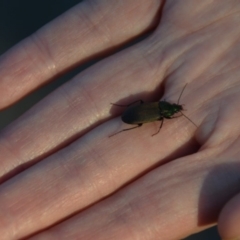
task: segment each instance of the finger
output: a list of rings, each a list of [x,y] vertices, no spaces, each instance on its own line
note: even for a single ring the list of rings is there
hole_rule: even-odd
[[[161,1],[152,0],[147,2],[143,1],[115,1],[114,4],[110,1],[88,0],[90,1],[84,1],[79,4],[51,22],[1,56],[0,61],[0,96],[1,94],[0,108],[5,107],[16,101],[46,82],[70,68],[87,60],[94,58],[98,55],[125,43],[135,37],[149,29],[156,23],[156,15],[160,6]]]
[[[218,224],[218,229],[222,239],[231,240],[236,240],[240,238],[239,221],[240,223],[240,194],[238,194],[229,201],[227,203],[222,210],[219,217]]]
[[[230,197],[240,190],[239,183],[239,171],[234,162],[226,164],[224,160],[211,158],[211,153],[204,152],[190,156],[171,162],[152,171],[125,188],[97,204],[52,228],[45,231],[29,239],[33,240],[48,239],[105,239],[158,239],[160,235],[165,240],[180,239],[209,227],[215,224],[220,210],[229,197]]]
[[[144,127],[143,131],[133,131],[130,137],[123,134],[110,140],[108,136],[119,123],[116,118],[110,122],[106,122],[85,135],[68,146],[2,184],[0,188],[0,212],[5,213],[3,209],[7,209],[8,213],[8,218],[1,218],[0,232],[4,230],[4,234],[3,239],[21,238],[52,225],[81,210],[107,196],[126,184],[133,179],[157,165],[170,160],[177,155],[184,155],[195,150],[194,146],[191,147],[189,140],[184,133],[181,141],[177,135],[182,134],[186,129],[178,131],[174,128],[162,129],[161,134],[155,137],[151,137],[151,132],[156,129],[152,124]],[[169,135],[175,139],[178,139],[177,144],[173,142]],[[190,148],[188,150],[182,149],[185,144]],[[16,236],[11,235],[16,232]]]

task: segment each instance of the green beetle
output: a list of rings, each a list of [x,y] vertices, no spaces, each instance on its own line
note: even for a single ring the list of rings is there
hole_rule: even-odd
[[[125,129],[124,129],[109,136],[110,137],[111,137],[121,132],[131,130],[142,126],[143,124],[156,121],[161,121],[161,123],[158,130],[155,134],[151,135],[153,136],[159,133],[163,125],[164,119],[170,119],[182,116],[183,115],[184,116],[191,122],[196,126],[197,125],[185,115],[182,113],[183,109],[182,105],[179,104],[180,99],[184,90],[187,85],[188,84],[186,84],[183,89],[178,99],[177,105],[176,103],[170,103],[166,101],[152,102],[144,102],[141,100],[136,101],[128,105],[123,105],[113,104],[113,105],[121,107],[127,107],[125,111],[123,113],[121,117],[121,118],[123,122],[128,124],[137,125],[137,126]],[[181,114],[180,116],[176,116],[175,114],[180,112]],[[137,105],[132,105],[138,102],[141,104]]]

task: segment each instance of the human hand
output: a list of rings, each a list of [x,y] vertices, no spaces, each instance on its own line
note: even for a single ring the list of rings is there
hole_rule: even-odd
[[[106,54],[155,26],[162,8],[161,20],[152,35],[138,43],[106,58],[78,75],[72,80],[55,91],[3,131],[0,136],[1,174],[2,184],[0,188],[0,206],[2,214],[0,228],[2,239],[19,239],[43,231],[30,239],[178,239],[206,228],[216,223],[219,212],[225,203],[239,191],[238,144],[239,125],[238,118],[239,85],[238,80],[239,45],[238,40],[238,4],[233,1],[165,1],[116,1],[112,2],[98,0],[83,2],[36,33],[1,57],[0,68],[1,108],[6,107],[50,79],[99,54]],[[157,101],[165,85],[164,98],[175,103],[185,83],[189,83],[181,100],[187,110],[185,114],[199,126],[197,132],[195,127],[184,118],[165,121],[161,132],[154,137],[150,137],[157,129],[160,123],[143,125],[140,129],[122,133],[109,139],[108,136],[124,127],[119,118],[112,118],[122,111],[112,107],[111,102],[126,104],[140,98],[150,101]]]

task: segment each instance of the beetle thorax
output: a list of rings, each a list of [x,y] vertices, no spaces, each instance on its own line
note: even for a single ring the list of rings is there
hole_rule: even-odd
[[[160,101],[159,104],[159,108],[161,113],[164,118],[170,118],[176,113],[181,112],[179,111],[183,110],[182,105],[179,105],[174,103],[172,104],[168,102],[164,101]]]

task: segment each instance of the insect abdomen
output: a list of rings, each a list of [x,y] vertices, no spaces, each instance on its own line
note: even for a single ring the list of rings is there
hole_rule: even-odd
[[[129,124],[138,124],[156,121],[159,120],[160,120],[161,117],[158,105],[158,101],[157,103],[153,102],[154,103],[144,103],[140,105],[128,107],[122,115],[122,121]]]

